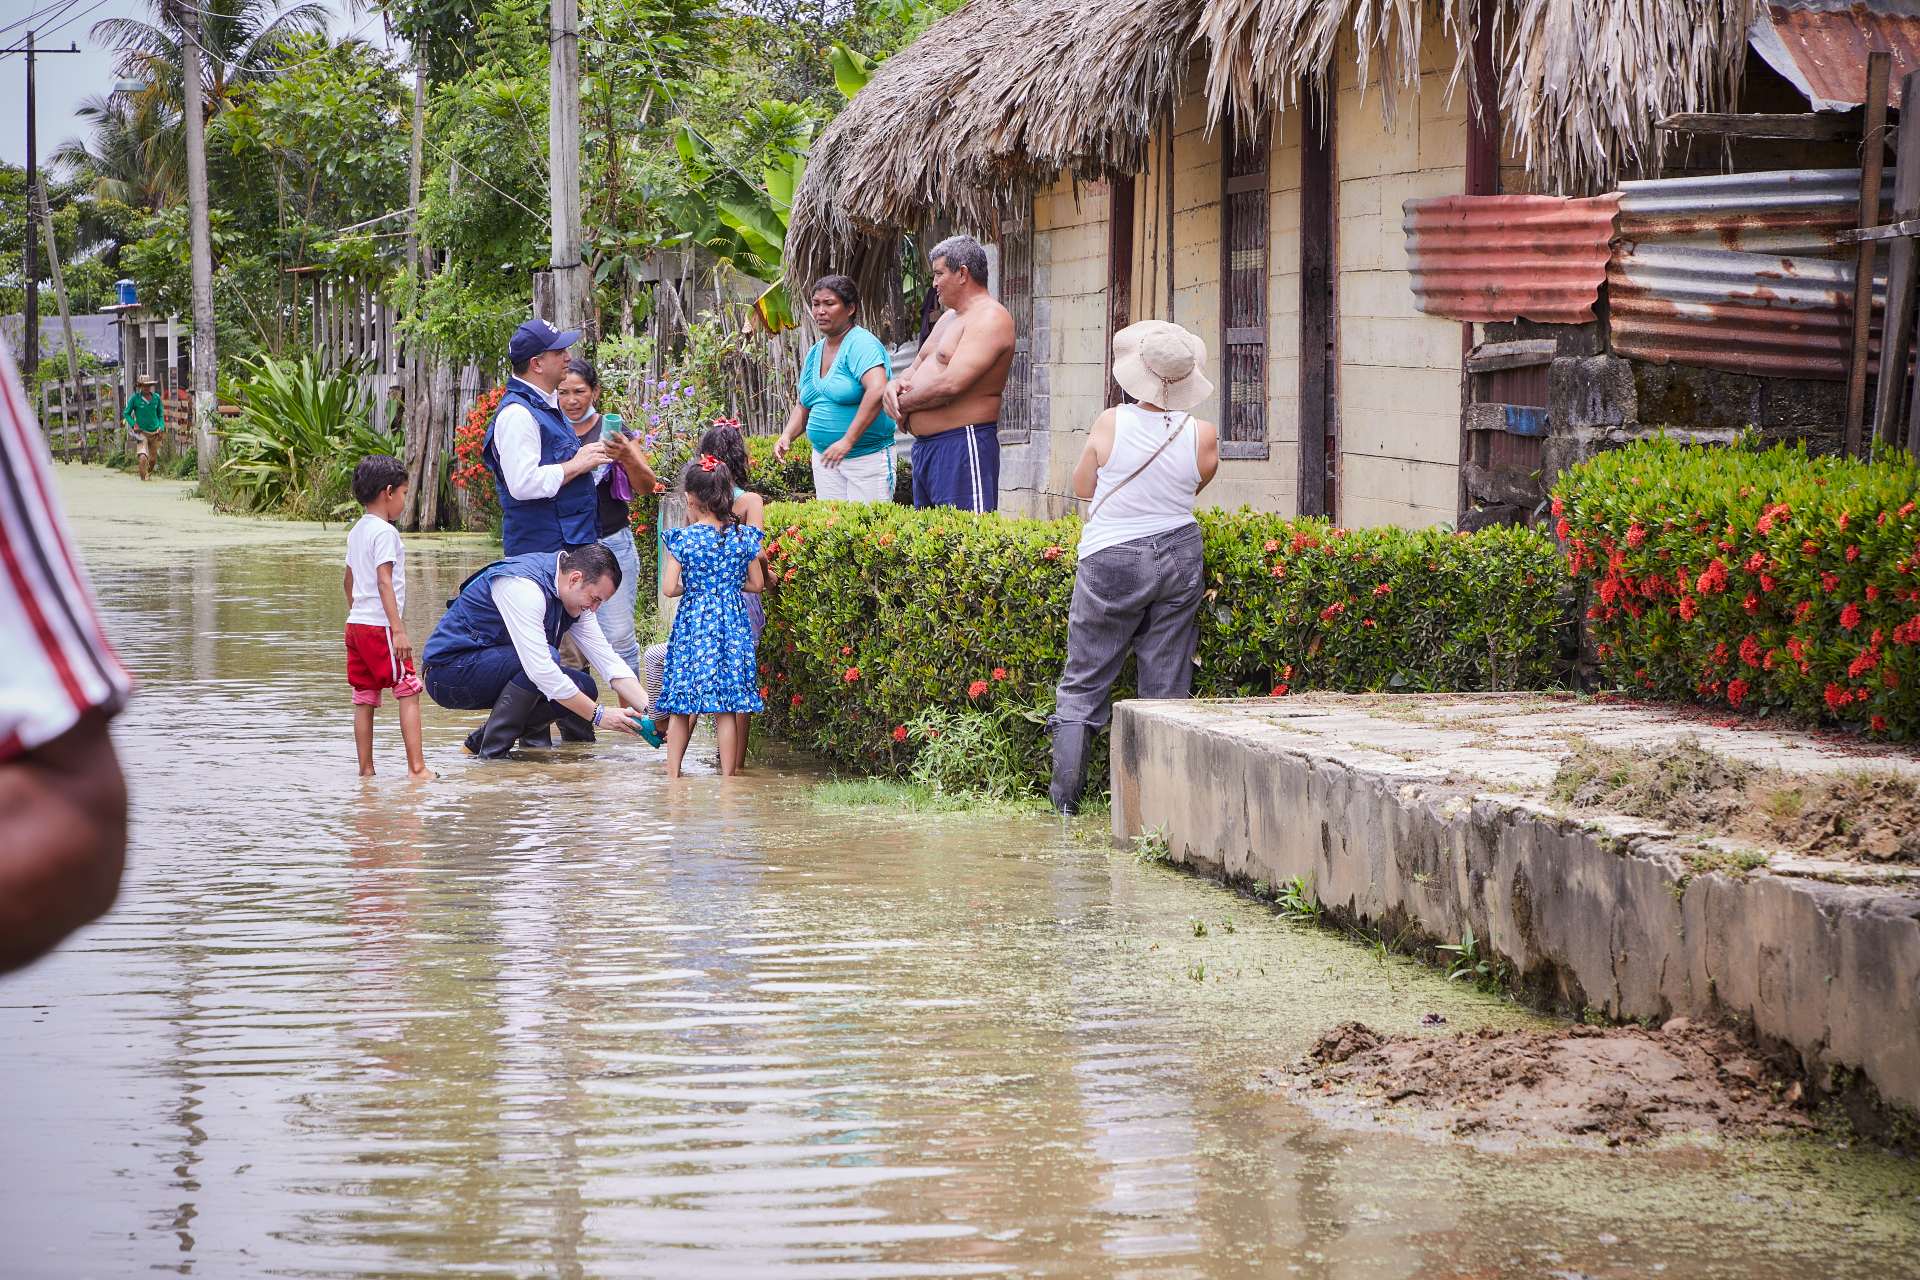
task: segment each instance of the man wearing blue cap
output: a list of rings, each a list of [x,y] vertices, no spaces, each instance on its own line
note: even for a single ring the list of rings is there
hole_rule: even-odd
[[[567,349],[581,337],[580,330],[559,331],[538,317],[521,324],[510,339],[509,356],[513,371],[483,442],[482,455],[495,480],[503,517],[503,551],[508,558],[532,552],[552,553],[598,541],[597,498],[592,472],[612,459],[602,442],[582,445],[558,408],[556,390],[566,371]]]

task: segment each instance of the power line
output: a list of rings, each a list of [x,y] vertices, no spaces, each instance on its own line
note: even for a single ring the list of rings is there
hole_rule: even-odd
[[[79,0],[54,0],[50,4],[0,28],[0,36],[22,27],[33,26],[45,21],[52,21],[58,17],[58,13],[70,8]]]

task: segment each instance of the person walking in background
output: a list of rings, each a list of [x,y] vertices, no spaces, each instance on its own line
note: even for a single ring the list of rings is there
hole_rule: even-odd
[[[949,506],[975,512],[997,511],[999,466],[998,421],[1015,348],[1015,328],[1011,315],[989,292],[986,250],[970,236],[958,235],[938,243],[929,255],[935,291],[946,310],[923,343],[908,371],[885,388],[883,407],[913,435],[913,500],[915,507]]]
[[[808,351],[799,377],[798,396],[773,451],[781,461],[804,430],[812,449],[814,487],[817,499],[890,503],[895,489],[895,420],[881,409],[891,365],[889,354],[876,336],[855,322],[860,301],[855,283],[845,275],[828,275],[815,282],[808,305],[812,318],[824,336]]]
[[[405,585],[404,548],[394,523],[404,506],[408,485],[407,471],[399,460],[389,455],[369,455],[356,466],[351,486],[365,513],[349,532],[343,586],[348,606],[345,633],[347,681],[352,690],[354,730],[360,777],[374,777],[373,741],[374,717],[385,689],[392,689],[398,704],[402,737],[411,780],[429,780],[435,776],[424,763],[419,696],[423,687],[414,670],[414,654],[404,621]]]
[[[729,777],[738,771],[743,716],[765,710],[758,690],[753,639],[742,594],[763,591],[762,531],[742,523],[733,513],[735,487],[730,469],[713,454],[703,453],[687,466],[680,485],[687,498],[689,524],[663,535],[667,555],[662,594],[681,598],[674,617],[658,710],[670,716],[667,738],[667,776],[678,779],[696,715],[713,715],[721,775]]]
[[[1114,334],[1113,378],[1136,403],[1109,408],[1096,419],[1072,475],[1074,494],[1090,504],[1078,545],[1076,575],[1069,616],[1068,654],[1048,726],[1052,739],[1051,802],[1060,812],[1076,813],[1083,793],[1091,738],[1110,721],[1109,694],[1129,651],[1136,656],[1138,696],[1145,698],[1189,697],[1198,632],[1197,613],[1204,589],[1201,529],[1194,515],[1195,498],[1218,471],[1217,429],[1188,412],[1212,393],[1202,340],[1168,321],[1143,321]]]
[[[657,480],[638,438],[608,436],[598,404],[600,382],[594,365],[577,356],[569,360],[557,388],[557,404],[567,424],[582,445],[600,443],[613,460],[593,470],[598,541],[612,552],[622,571],[620,587],[599,612],[600,625],[607,642],[628,666],[638,671],[641,661],[635,626],[635,607],[641,577],[639,556],[630,521],[630,503],[636,493],[652,493]]]
[[[126,852],[128,790],[107,729],[127,699],[131,682],[102,629],[94,597],[52,494],[53,484],[41,435],[8,349],[0,343],[0,652],[6,659],[0,666],[0,972],[24,966],[110,907],[118,893]]]
[[[509,342],[509,357],[513,371],[483,440],[482,456],[494,479],[503,518],[503,554],[509,558],[532,552],[554,552],[599,541],[597,495],[592,473],[611,458],[606,445],[596,442],[582,444],[560,413],[556,390],[568,367],[567,349],[581,337],[578,330],[559,332],[544,320],[534,319],[519,325]]]
[[[153,389],[157,383],[151,375],[139,375],[135,393],[129,397],[123,410],[122,421],[131,430],[136,449],[139,475],[143,481],[149,478],[154,453],[165,426],[162,399]]]

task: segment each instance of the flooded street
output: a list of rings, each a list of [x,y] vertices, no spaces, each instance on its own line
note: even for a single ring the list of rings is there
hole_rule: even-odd
[[[379,780],[356,779],[340,634],[343,530],[214,518],[172,486],[61,466],[60,479],[115,639],[140,685],[115,734],[135,795],[130,870],[117,908],[44,963],[0,981],[0,1085],[9,1109],[0,1173],[0,1273],[8,1277],[239,1276],[881,1277],[1007,1275],[1078,1277],[1882,1277],[1920,1274],[1920,1164],[1810,1138],[1635,1152],[1485,1152],[1318,1121],[1259,1079],[1345,1018],[1402,1033],[1437,1011],[1451,1031],[1538,1021],[1514,1006],[1066,831],[1048,820],[1002,814],[918,815],[824,804],[809,763],[782,756],[723,786],[696,740],[693,778],[668,785],[657,753],[627,739],[523,762],[477,764],[458,745],[478,716],[425,709],[431,785],[408,786],[390,700],[376,722]],[[409,539],[409,629],[419,645],[459,580],[490,555],[478,539]]]

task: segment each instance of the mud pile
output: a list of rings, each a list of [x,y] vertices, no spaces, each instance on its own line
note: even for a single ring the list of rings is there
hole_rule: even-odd
[[[1419,1128],[1505,1145],[1532,1141],[1624,1144],[1689,1134],[1710,1136],[1808,1127],[1800,1085],[1729,1032],[1676,1019],[1660,1029],[1574,1027],[1561,1032],[1478,1032],[1452,1037],[1384,1036],[1359,1023],[1345,1023],[1322,1035],[1288,1080],[1297,1099],[1338,1119],[1385,1118],[1380,1109],[1390,1105]]]

